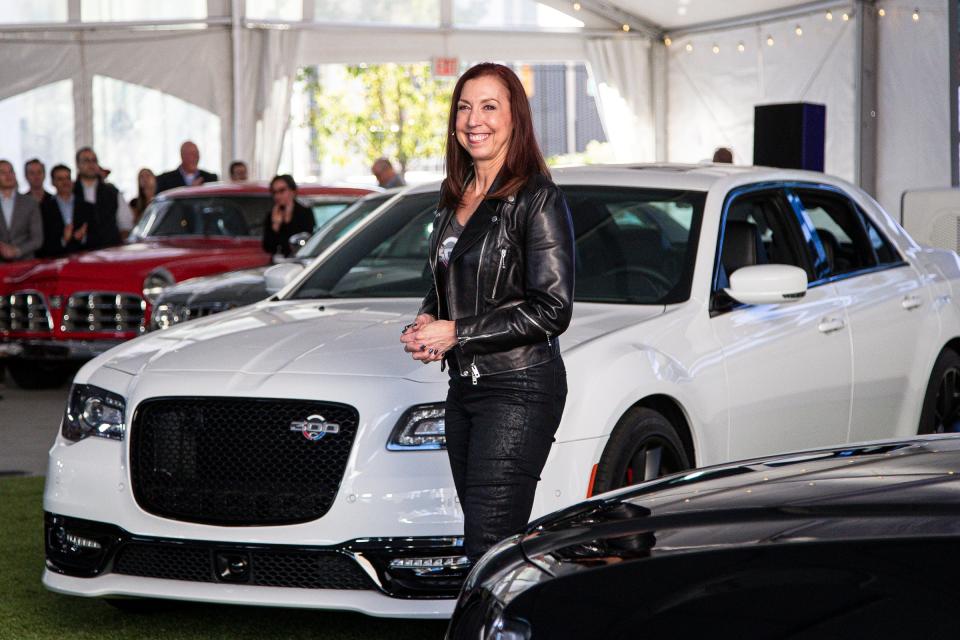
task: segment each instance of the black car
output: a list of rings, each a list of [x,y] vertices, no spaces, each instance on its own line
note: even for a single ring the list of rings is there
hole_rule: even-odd
[[[154,330],[167,328],[184,321],[213,314],[260,301],[276,292],[268,290],[264,273],[270,266],[228,272],[208,277],[194,278],[164,289],[156,300],[150,328]],[[340,238],[352,229],[369,214],[396,194],[398,190],[372,193],[337,213],[325,223],[307,240],[290,261],[306,265]]]
[[[525,532],[501,542],[481,559],[466,580],[446,637],[475,640],[666,638],[956,638],[960,632],[960,444],[960,436],[949,435],[814,451],[693,470],[600,496],[530,523]]]

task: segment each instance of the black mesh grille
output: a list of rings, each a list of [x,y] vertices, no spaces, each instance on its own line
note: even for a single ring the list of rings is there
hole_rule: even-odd
[[[227,525],[288,524],[316,519],[328,512],[340,484],[358,424],[358,411],[346,405],[295,400],[228,398],[166,398],[144,401],[136,410],[131,431],[131,468],[134,496],[144,510],[161,516],[192,522]],[[301,429],[292,425],[309,419],[314,423],[336,424],[339,430],[314,440],[305,437]]]
[[[353,560],[339,553],[327,551],[308,551],[260,549],[249,553],[250,563],[250,579],[245,583],[262,586],[297,588],[358,590],[375,589],[373,582]],[[215,559],[218,549],[157,543],[132,543],[124,546],[117,555],[113,571],[119,574],[156,578],[201,582],[218,582],[215,573]],[[248,552],[228,550],[233,554]]]
[[[53,328],[45,298],[40,292],[32,290],[25,290],[15,292],[9,295],[0,296],[0,331],[49,331]]]

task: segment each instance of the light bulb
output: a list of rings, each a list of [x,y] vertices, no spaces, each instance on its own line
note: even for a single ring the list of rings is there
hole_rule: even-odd
[[[845,11],[842,15],[842,20],[845,21],[849,21],[850,17],[851,16],[847,13]]]
[[[687,43],[685,47],[685,49],[688,53],[693,51],[694,48],[692,44],[691,43]]]
[[[766,41],[768,46],[769,46],[773,47],[775,42],[773,37],[768,35],[767,39]]]
[[[622,26],[622,30],[625,32],[629,32],[630,30],[630,26],[627,24],[623,24]]]
[[[916,22],[919,21],[920,17],[919,13],[919,9],[915,9],[912,15],[912,19]]]
[[[887,14],[883,8],[879,8],[878,11],[878,16],[882,18],[883,17]]]
[[[828,10],[825,15],[826,19],[829,21],[833,20],[833,16],[832,12]]]
[[[712,48],[712,50],[714,54],[718,54],[720,51],[720,47],[716,44],[714,44]]]
[[[578,2],[574,2],[572,6],[574,11],[580,11],[581,9],[582,8],[580,3]]]
[[[801,26],[799,25],[797,25],[795,29],[795,32],[797,36],[801,36],[803,35],[803,31]]]
[[[738,52],[742,52],[741,53],[745,51],[745,46],[743,42],[742,41],[738,43],[737,48]]]
[[[663,42],[665,46],[670,47],[672,44],[672,39],[669,37],[665,37],[663,41]]]

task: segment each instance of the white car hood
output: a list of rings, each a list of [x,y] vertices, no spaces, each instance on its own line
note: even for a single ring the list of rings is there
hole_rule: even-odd
[[[178,372],[222,371],[258,374],[324,374],[399,377],[426,383],[445,379],[438,366],[424,366],[403,352],[399,339],[402,327],[413,318],[419,302],[407,299],[364,299],[264,302],[147,335],[113,349],[100,361],[104,366],[134,375],[151,371]],[[564,353],[584,342],[663,313],[664,306],[636,306],[577,304],[570,328],[561,338]]]

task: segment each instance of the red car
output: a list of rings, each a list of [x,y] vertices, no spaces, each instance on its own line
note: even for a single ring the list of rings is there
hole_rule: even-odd
[[[214,184],[176,189],[160,194],[146,211],[125,245],[49,260],[34,260],[0,266],[0,356],[6,355],[11,376],[24,389],[59,385],[70,372],[70,365],[92,358],[119,343],[142,334],[149,325],[152,299],[165,287],[185,279],[269,264],[271,257],[261,247],[262,224],[272,205],[268,184]],[[304,185],[299,188],[299,200],[313,210],[318,227],[370,190],[355,188],[338,188]]]

